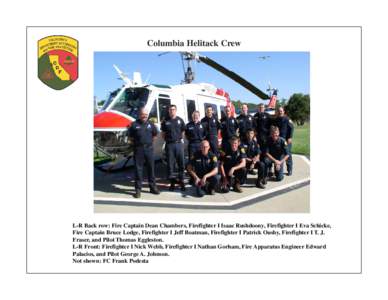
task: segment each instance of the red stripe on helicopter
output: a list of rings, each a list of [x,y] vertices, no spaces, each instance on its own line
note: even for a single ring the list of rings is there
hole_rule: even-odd
[[[218,95],[222,96],[226,98],[226,105],[230,107],[231,109],[232,116],[235,116],[235,108],[232,102],[231,102],[229,94],[222,89],[218,88],[217,87],[216,94],[217,95]]]
[[[94,116],[94,128],[125,128],[131,125],[132,121],[122,116],[115,113],[109,112],[102,112]]]
[[[269,102],[268,107],[269,108],[275,109],[277,100],[277,95],[272,95]]]

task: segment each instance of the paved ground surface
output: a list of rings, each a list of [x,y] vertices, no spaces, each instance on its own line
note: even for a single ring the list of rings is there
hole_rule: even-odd
[[[214,196],[206,196],[202,198],[195,197],[194,188],[187,184],[187,191],[182,193],[179,189],[173,192],[168,191],[168,183],[164,180],[165,168],[162,163],[157,163],[156,174],[160,174],[157,180],[161,195],[154,195],[149,193],[148,184],[144,185],[141,199],[133,198],[134,189],[133,184],[133,167],[121,172],[105,173],[95,169],[94,174],[94,182],[95,190],[94,194],[95,212],[104,213],[121,212],[133,212],[137,213],[150,212],[192,212],[196,213],[203,212],[287,212],[308,213],[310,208],[309,202],[309,188],[310,170],[309,163],[303,156],[294,156],[294,171],[292,176],[286,176],[282,182],[269,181],[265,190],[255,188],[255,176],[250,175],[247,184],[243,186],[243,193],[230,192],[225,194],[218,193]]]

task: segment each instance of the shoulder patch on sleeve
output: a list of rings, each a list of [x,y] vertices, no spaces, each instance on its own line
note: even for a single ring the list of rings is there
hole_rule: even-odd
[[[241,153],[245,153],[245,149],[243,148],[240,149]]]
[[[212,162],[217,162],[217,157],[215,155],[212,160],[214,161]]]

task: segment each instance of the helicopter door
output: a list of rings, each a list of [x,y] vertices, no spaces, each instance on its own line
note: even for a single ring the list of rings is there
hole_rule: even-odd
[[[168,95],[160,94],[159,93],[159,97],[155,100],[151,109],[150,116],[154,120],[156,124],[155,124],[158,129],[158,131],[160,131],[161,123],[168,115],[169,114],[168,110],[171,103],[171,100]],[[161,134],[158,134],[157,138],[154,143],[154,147],[155,159],[160,159],[163,157],[164,149],[164,141]]]
[[[213,110],[213,112],[215,115],[217,119],[219,119],[219,115],[220,115],[218,111],[219,107],[215,104],[211,103],[204,103],[204,109],[206,114],[206,108],[209,106],[211,106]]]
[[[160,98],[161,94],[158,99],[158,120],[160,124],[169,114],[169,107],[171,104],[171,100],[166,94],[166,97],[161,97]]]

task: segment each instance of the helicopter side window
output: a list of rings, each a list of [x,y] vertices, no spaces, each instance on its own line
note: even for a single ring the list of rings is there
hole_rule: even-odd
[[[211,106],[213,110],[213,114],[214,114],[216,118],[218,118],[218,114],[217,105],[210,103],[204,103],[204,110],[206,113],[206,108],[209,106]]]
[[[190,99],[186,100],[186,104],[188,120],[191,121],[192,121],[192,114],[196,109],[195,100],[188,100]]]
[[[159,117],[159,122],[161,123],[169,114],[168,110],[170,105],[171,105],[171,101],[170,99],[160,98],[158,99]]]
[[[221,116],[221,118],[225,118],[226,116],[225,110],[225,106],[220,106]]]

